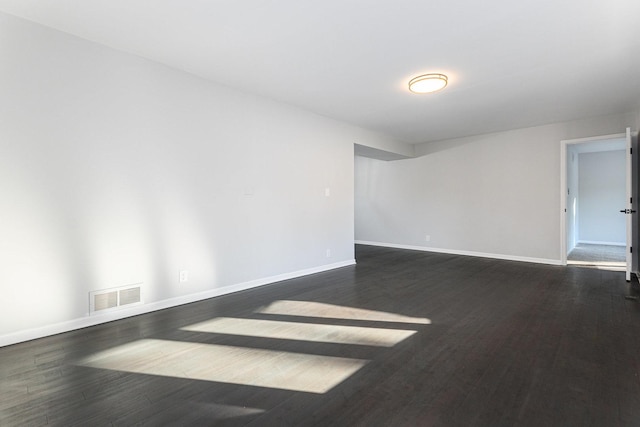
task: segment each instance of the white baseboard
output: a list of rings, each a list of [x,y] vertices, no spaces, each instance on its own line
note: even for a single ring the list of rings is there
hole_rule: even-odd
[[[581,244],[590,244],[599,245],[618,246],[626,246],[626,242],[616,242],[596,241],[588,241],[580,240],[576,243]]]
[[[428,247],[387,243],[366,241],[356,240],[355,243],[365,245],[386,247],[393,248],[432,252],[448,254],[469,256],[505,260],[526,262],[533,263],[553,265],[561,265],[561,261],[559,260],[517,256],[511,255],[497,254],[469,251],[447,249]]]
[[[356,264],[355,259],[349,260],[268,277],[201,292],[140,305],[130,308],[102,314],[96,314],[89,316],[59,323],[17,332],[0,336],[0,347],[58,334],[143,314],[207,299],[270,284]]]

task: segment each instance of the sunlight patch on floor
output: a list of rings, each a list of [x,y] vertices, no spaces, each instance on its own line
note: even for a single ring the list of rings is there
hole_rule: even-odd
[[[432,322],[427,318],[413,317],[380,311],[357,308],[310,301],[278,300],[256,311],[256,313],[267,314],[296,316],[354,320],[389,322],[420,324],[429,324]]]
[[[78,365],[88,367],[144,374],[272,388],[314,393],[325,393],[355,373],[366,364],[367,360],[344,358],[229,346],[154,339],[143,339],[97,353],[80,361]]]
[[[290,322],[255,319],[232,318],[221,317],[181,328],[182,330],[198,332],[229,334],[244,336],[294,340],[317,342],[392,347],[418,331],[412,330],[404,330],[320,324]]]

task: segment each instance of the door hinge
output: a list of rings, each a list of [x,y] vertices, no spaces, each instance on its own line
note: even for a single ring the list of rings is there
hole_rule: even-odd
[[[634,252],[631,250],[633,249],[630,245],[630,253]]]

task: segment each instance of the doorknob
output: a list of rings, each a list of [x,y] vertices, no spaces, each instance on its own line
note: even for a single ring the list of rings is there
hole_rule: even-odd
[[[623,209],[625,210],[620,210],[621,213],[629,214],[636,213],[636,210],[628,209]]]

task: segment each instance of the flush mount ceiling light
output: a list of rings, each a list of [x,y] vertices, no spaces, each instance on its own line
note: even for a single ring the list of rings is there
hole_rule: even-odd
[[[443,74],[435,73],[431,73],[418,76],[410,80],[408,85],[411,92],[418,94],[430,93],[438,91],[442,89],[447,86],[448,80],[447,76]]]

